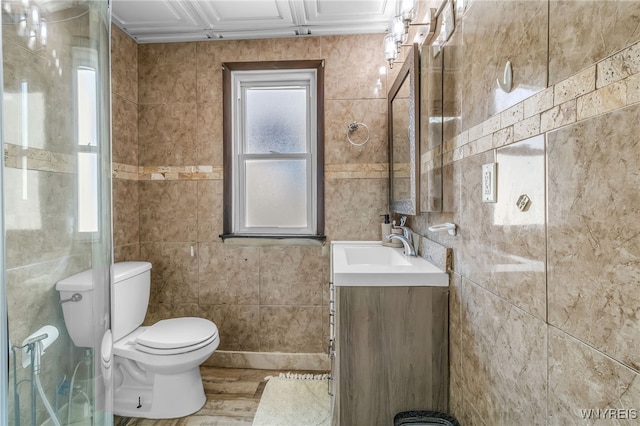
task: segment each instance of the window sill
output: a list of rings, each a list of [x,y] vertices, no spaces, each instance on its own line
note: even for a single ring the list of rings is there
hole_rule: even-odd
[[[221,234],[220,237],[224,244],[243,246],[323,246],[326,240],[326,235],[321,235],[304,236],[302,235],[249,235],[227,234]]]

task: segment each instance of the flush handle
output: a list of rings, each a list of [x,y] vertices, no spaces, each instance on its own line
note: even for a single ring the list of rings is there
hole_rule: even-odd
[[[66,299],[60,301],[60,305],[61,304],[69,302],[77,302],[81,301],[83,297],[82,296],[80,293],[74,293],[70,298]]]

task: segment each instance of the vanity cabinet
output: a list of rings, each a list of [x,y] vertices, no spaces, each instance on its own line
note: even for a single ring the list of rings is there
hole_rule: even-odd
[[[448,411],[448,287],[408,286],[335,286],[331,280],[331,300],[329,305],[331,324],[329,352],[332,362],[330,389],[333,405],[333,424],[342,426],[375,425],[393,426],[393,418],[398,412],[412,410],[427,410]]]

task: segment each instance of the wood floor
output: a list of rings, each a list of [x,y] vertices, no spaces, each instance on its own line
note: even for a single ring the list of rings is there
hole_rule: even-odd
[[[261,370],[200,367],[207,401],[201,410],[188,417],[178,419],[162,420],[134,419],[115,417],[115,426],[239,426],[251,426],[261,396],[266,384],[265,376],[278,376],[281,371],[277,370]]]

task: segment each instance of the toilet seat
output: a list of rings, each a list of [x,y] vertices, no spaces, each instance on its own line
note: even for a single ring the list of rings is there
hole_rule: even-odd
[[[162,320],[147,328],[139,335],[135,339],[135,349],[149,354],[162,355],[174,355],[194,351],[210,344],[218,338],[218,331],[216,325],[212,322],[203,318],[187,317],[182,318],[178,318]]]

